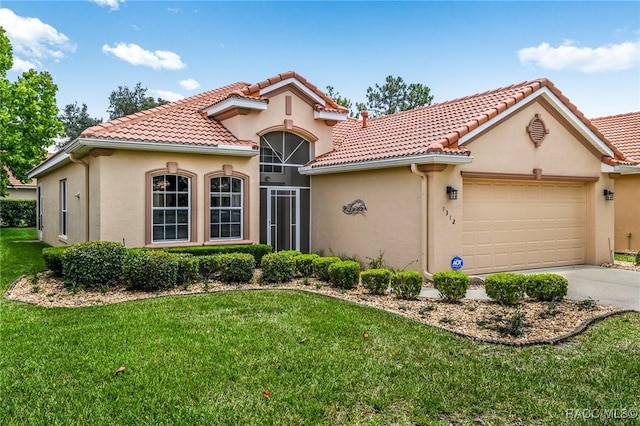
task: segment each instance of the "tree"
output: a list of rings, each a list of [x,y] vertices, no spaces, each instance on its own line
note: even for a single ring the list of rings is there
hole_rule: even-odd
[[[385,83],[381,86],[377,84],[373,87],[369,87],[366,92],[367,104],[356,104],[359,110],[367,109],[371,116],[375,116],[386,115],[408,110],[431,104],[433,98],[430,94],[430,88],[424,85],[418,83],[414,83],[407,85],[401,77],[394,77],[390,75],[386,78]]]
[[[102,119],[94,118],[89,115],[87,111],[87,106],[84,102],[80,108],[76,101],[72,104],[69,104],[64,107],[62,114],[59,115],[59,119],[63,124],[64,128],[64,132],[68,139],[56,145],[60,147],[69,141],[73,141],[86,129],[102,122]]]
[[[349,110],[349,116],[353,117],[357,116],[357,112],[352,109],[352,101],[347,98],[343,97],[335,90],[333,86],[326,86],[326,95],[334,100],[337,104],[346,108]]]
[[[0,26],[0,191],[0,196],[6,196],[9,181],[7,169],[18,179],[24,182],[28,181],[27,172],[46,158],[46,148],[52,144],[54,139],[63,133],[63,125],[57,118],[58,110],[55,97],[57,89],[50,74],[46,72],[38,72],[32,69],[24,73],[14,82],[10,82],[6,77],[13,64],[12,47],[4,29]]]
[[[130,89],[126,86],[118,86],[118,89],[111,92],[109,99],[110,105],[106,112],[109,112],[111,120],[161,105],[169,103],[167,100],[160,98],[155,99],[151,97],[146,96],[147,88],[142,86],[139,81],[133,90]]]

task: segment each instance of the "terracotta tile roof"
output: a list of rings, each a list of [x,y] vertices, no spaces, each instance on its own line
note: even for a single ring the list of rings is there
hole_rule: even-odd
[[[255,142],[239,140],[219,122],[201,113],[203,109],[226,98],[235,91],[247,87],[247,83],[236,83],[203,93],[171,103],[120,118],[88,128],[81,134],[80,138],[95,138],[119,140],[126,140],[194,145],[234,145],[255,146]]]
[[[324,107],[320,105],[316,105],[316,110],[323,110],[335,112],[348,112],[348,109],[335,103],[335,101],[329,97],[306,79],[300,75],[292,71],[288,71],[280,74],[244,88],[241,91],[244,95],[252,97],[259,97],[260,90],[264,88],[290,78],[294,78],[304,85],[311,91],[324,100],[326,104]]]
[[[12,188],[17,188],[29,186],[35,186],[37,183],[36,179],[33,179],[25,183],[24,183],[19,180],[15,178],[9,169],[5,167],[6,172],[7,170],[9,181],[9,187]]]
[[[545,86],[592,131],[613,149],[618,160],[624,159],[624,155],[612,146],[594,125],[547,79],[537,79],[454,100],[386,116],[368,119],[366,128],[354,124],[354,120],[348,120],[338,123],[333,130],[334,150],[319,157],[310,166],[317,167],[420,155],[424,155],[433,152],[468,155],[466,148],[457,146],[459,139]]]
[[[640,162],[640,112],[633,112],[629,113],[590,119],[591,121],[606,137],[613,145],[617,148],[630,160],[636,162]]]

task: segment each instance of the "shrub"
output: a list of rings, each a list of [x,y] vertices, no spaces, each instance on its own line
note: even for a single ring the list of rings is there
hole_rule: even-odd
[[[47,269],[51,270],[54,274],[58,276],[62,276],[63,269],[62,258],[64,253],[68,247],[63,246],[61,247],[49,247],[42,249],[42,255]]]
[[[197,258],[190,254],[182,253],[184,254],[175,254],[175,260],[177,264],[177,271],[176,284],[181,285],[186,287],[198,279],[199,269],[199,262]]]
[[[197,256],[213,255],[235,253],[247,253],[252,255],[255,260],[254,265],[260,265],[262,257],[263,256],[273,251],[271,246],[264,244],[245,244],[243,245],[227,245],[205,246],[177,247],[171,247],[164,250],[171,253],[188,253]]]
[[[263,256],[261,264],[262,274],[262,280],[268,283],[281,283],[290,281],[294,278],[296,264],[294,255],[289,251],[283,251],[281,252],[268,254]]]
[[[486,276],[485,283],[485,290],[488,296],[492,299],[503,305],[512,305],[521,301],[525,295],[525,276],[523,275],[512,273],[497,273]]]
[[[332,286],[344,289],[350,289],[355,287],[359,284],[360,264],[355,261],[348,260],[346,261],[341,261],[333,263],[328,267],[329,280]]]
[[[318,257],[312,261],[312,265],[313,275],[322,281],[329,282],[330,280],[328,269],[331,264],[341,261],[339,257],[332,256],[328,257]]]
[[[393,274],[391,278],[391,288],[398,298],[409,300],[417,298],[422,288],[423,278],[419,272],[415,271],[400,271]]]
[[[220,268],[218,259],[219,255],[207,255],[203,256],[195,257],[198,261],[199,265],[199,272],[200,276],[204,279],[210,279],[219,273]]]
[[[319,255],[315,254],[302,254],[295,257],[296,267],[296,272],[305,277],[310,277],[313,273],[313,260],[320,257]]]
[[[524,282],[526,293],[531,297],[539,301],[560,301],[567,295],[568,287],[568,280],[565,278],[557,274],[547,273],[542,273],[538,274],[533,274],[524,277]]]
[[[301,252],[297,250],[284,250],[277,252],[280,254],[285,254],[295,257],[302,255],[302,252]]]
[[[391,270],[384,268],[379,268],[377,269],[371,269],[363,271],[360,275],[363,286],[368,289],[370,293],[379,295],[385,293],[389,286],[392,274]]]
[[[90,241],[73,245],[67,248],[62,256],[63,280],[65,285],[73,289],[91,288],[98,289],[109,286],[120,279],[123,260],[127,252],[126,248],[120,243],[105,241]]]
[[[635,265],[640,265],[640,250],[636,253],[635,258]]]
[[[245,253],[227,253],[219,255],[218,260],[220,267],[220,275],[223,282],[230,283],[247,283],[251,281],[253,277],[255,268],[255,259],[251,254]]]
[[[35,227],[36,223],[36,200],[10,199],[0,199],[0,226],[5,227]]]
[[[134,250],[129,251],[123,262],[122,271],[123,278],[129,287],[149,291],[156,291],[173,288],[177,284],[178,265],[177,256],[160,250]]]
[[[459,271],[442,271],[440,272],[436,272],[433,276],[434,286],[440,293],[441,297],[450,302],[458,301],[464,298],[468,289],[470,280],[467,275]]]

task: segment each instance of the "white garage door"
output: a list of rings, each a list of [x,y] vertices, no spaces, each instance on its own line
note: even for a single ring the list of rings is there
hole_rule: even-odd
[[[584,185],[579,183],[561,183],[478,180],[465,180],[463,196],[464,219],[463,226],[463,251],[466,273],[481,273],[577,264],[585,263],[585,224],[586,206]]]

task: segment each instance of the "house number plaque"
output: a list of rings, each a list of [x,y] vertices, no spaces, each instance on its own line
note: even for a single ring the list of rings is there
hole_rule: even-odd
[[[355,215],[360,214],[365,215],[367,208],[363,200],[357,199],[352,202],[346,205],[342,206],[342,210],[344,214],[351,215]]]

